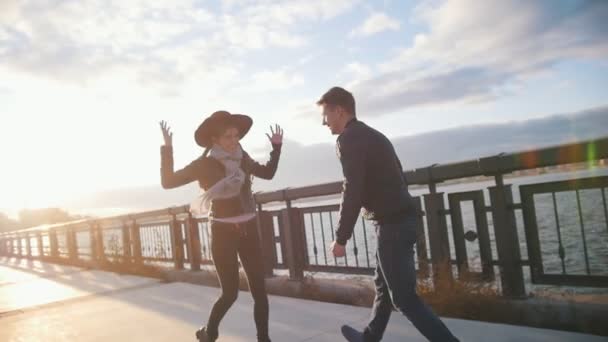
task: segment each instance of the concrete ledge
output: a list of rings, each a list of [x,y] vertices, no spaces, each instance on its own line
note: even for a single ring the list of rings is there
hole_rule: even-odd
[[[490,306],[485,299],[483,303],[472,303],[468,311],[464,313],[459,313],[452,310],[434,310],[441,316],[490,322],[586,333],[604,336],[608,336],[608,325],[604,323],[608,315],[608,305],[604,303],[576,302],[565,300],[538,298],[530,298],[523,300],[500,299],[493,299]],[[318,301],[367,307],[371,307],[374,299],[374,290],[371,284],[356,283],[348,280],[320,278],[306,278],[302,281],[292,281],[282,275],[266,279],[267,291],[270,294]],[[175,281],[219,287],[215,271],[210,270],[196,271],[187,271],[168,270],[163,273],[163,278],[170,282]],[[248,291],[248,287],[246,281],[241,273],[240,290]]]

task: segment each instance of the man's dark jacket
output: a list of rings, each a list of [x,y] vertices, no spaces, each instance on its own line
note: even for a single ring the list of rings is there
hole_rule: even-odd
[[[344,178],[342,200],[336,241],[344,246],[351,236],[362,207],[366,210],[364,217],[381,223],[389,223],[398,219],[415,210],[413,200],[408,191],[401,164],[392,144],[383,134],[360,121],[353,119],[346,126],[344,130],[337,139],[337,153],[343,168]]]

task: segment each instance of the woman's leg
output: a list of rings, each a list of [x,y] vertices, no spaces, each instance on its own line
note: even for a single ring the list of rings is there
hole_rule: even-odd
[[[237,256],[238,240],[238,236],[229,228],[216,223],[211,223],[212,233],[211,250],[214,263],[222,291],[221,295],[215,303],[210,314],[207,325],[207,331],[209,336],[213,338],[218,335],[218,328],[220,322],[228,310],[236,300],[238,295],[239,277],[239,270]]]
[[[255,221],[251,221],[241,228],[246,230],[247,234],[241,237],[241,242],[238,250],[241,261],[247,277],[250,290],[254,300],[254,318],[257,330],[258,341],[269,341],[268,329],[269,311],[268,299],[265,287],[263,261],[259,239],[255,223]]]

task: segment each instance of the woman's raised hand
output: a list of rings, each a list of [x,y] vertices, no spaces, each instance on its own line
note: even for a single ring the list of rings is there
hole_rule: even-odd
[[[268,138],[273,145],[278,145],[282,144],[284,131],[283,130],[278,124],[275,124],[274,129],[272,125],[270,127],[271,134],[266,134]]]
[[[172,133],[166,121],[161,121],[160,124],[161,130],[163,135],[164,143],[165,146],[172,146]]]

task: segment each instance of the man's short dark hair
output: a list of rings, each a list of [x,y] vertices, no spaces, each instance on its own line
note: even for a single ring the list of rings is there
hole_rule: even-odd
[[[339,87],[333,87],[326,92],[317,102],[317,105],[321,105],[340,106],[346,110],[346,111],[354,116],[356,116],[355,100],[352,94],[343,88]]]

